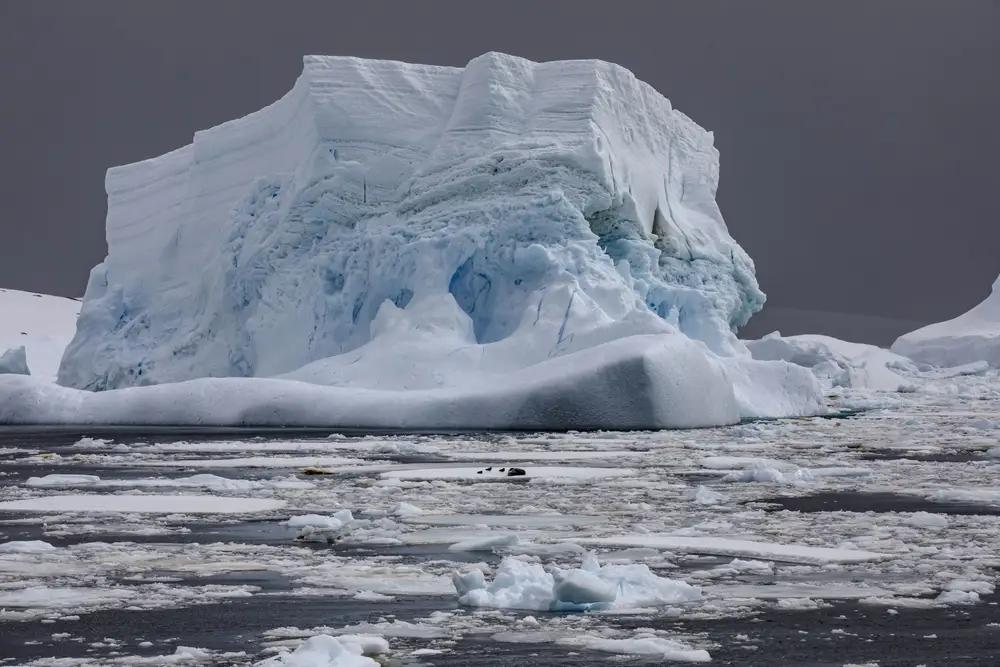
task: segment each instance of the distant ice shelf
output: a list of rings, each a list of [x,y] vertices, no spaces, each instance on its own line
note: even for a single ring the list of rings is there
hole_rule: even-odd
[[[61,362],[57,386],[29,378],[0,378],[0,421],[11,422],[282,424],[409,428],[664,428],[729,424],[745,418],[814,414],[822,410],[820,387],[810,370],[779,360],[755,361],[733,332],[764,304],[750,258],[729,235],[715,200],[720,165],[712,136],[625,69],[596,59],[540,63],[489,52],[459,68],[310,55],[291,91],[268,108],[203,132],[179,150],[107,172],[109,256],[91,274],[76,332]]]

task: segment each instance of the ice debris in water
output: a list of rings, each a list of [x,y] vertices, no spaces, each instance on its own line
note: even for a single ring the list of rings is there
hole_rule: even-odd
[[[594,555],[586,554],[580,568],[564,569],[553,566],[548,568],[513,556],[506,557],[501,561],[492,582],[487,583],[483,571],[479,568],[453,574],[453,581],[460,603],[467,606],[552,611],[583,611],[595,609],[650,607],[700,600],[701,590],[684,582],[656,576],[645,564],[609,564],[601,566]]]
[[[387,653],[389,649],[388,642],[381,637],[372,635],[344,635],[336,637],[321,633],[307,639],[293,651],[284,651],[275,656],[256,663],[256,667],[380,667],[380,663],[367,656]]]
[[[326,541],[354,524],[355,520],[351,511],[346,509],[337,511],[330,515],[307,514],[294,516],[285,521],[286,525],[298,529],[298,538],[309,541]]]

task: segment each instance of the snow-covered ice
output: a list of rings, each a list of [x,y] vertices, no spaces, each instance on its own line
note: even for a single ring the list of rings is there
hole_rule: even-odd
[[[74,335],[77,317],[81,308],[81,302],[73,299],[0,288],[0,355],[9,350],[24,347],[27,366],[33,375],[48,382],[54,381],[64,350]]]
[[[994,367],[1000,367],[1000,276],[992,286],[991,294],[982,302],[967,312],[948,321],[932,324],[904,335],[897,339],[892,346],[893,351],[919,361],[937,366],[948,367],[985,361]]]
[[[375,655],[388,652],[389,646],[385,640],[377,636],[347,635],[336,637],[328,635],[317,635],[307,639],[293,651],[284,651],[273,657],[256,663],[256,667],[379,667],[380,663],[366,655]]]
[[[107,172],[109,256],[92,271],[75,335],[59,369],[60,387],[35,379],[0,379],[0,423],[47,423],[325,425],[377,428],[658,428],[731,424],[746,418],[815,414],[823,410],[815,377],[793,363],[754,360],[733,332],[764,304],[751,261],[729,234],[715,200],[719,166],[712,136],[622,67],[592,60],[539,63],[490,52],[459,68],[310,55],[289,94],[256,113],[195,134],[193,143],[170,153]]]
[[[559,611],[596,609],[639,608],[695,601],[701,598],[700,590],[683,582],[657,576],[644,564],[615,565],[609,564],[601,565],[593,555],[587,554],[580,568],[561,569],[557,567],[547,570],[540,565],[514,557],[504,557],[491,583],[487,583],[480,569],[454,573],[453,582],[461,604],[470,606],[515,609]]]
[[[677,551],[757,558],[796,563],[820,564],[831,563],[847,563],[882,559],[887,555],[863,550],[772,543],[707,536],[688,536],[645,534],[638,534],[601,538],[586,538],[578,541],[585,544],[611,546],[645,546],[668,549]]]
[[[755,360],[782,360],[808,368],[828,387],[842,387],[865,388],[883,391],[895,391],[912,386],[918,368],[912,361],[901,355],[876,346],[839,340],[828,336],[807,334],[782,337],[778,331],[757,340],[744,341]]]
[[[179,513],[249,513],[273,510],[284,506],[285,501],[255,498],[224,497],[207,495],[112,495],[78,494],[45,496],[0,502],[0,511],[69,512]]]

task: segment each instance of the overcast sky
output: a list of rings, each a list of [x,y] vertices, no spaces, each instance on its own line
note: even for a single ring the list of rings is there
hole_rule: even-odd
[[[154,156],[189,142],[193,132],[256,110],[283,95],[299,73],[303,53],[338,54],[460,66],[483,51],[500,50],[533,59],[599,58],[625,65],[703,126],[714,131],[721,154],[720,204],[732,234],[754,258],[769,304],[747,331],[757,335],[779,326],[787,333],[808,330],[884,343],[910,326],[952,317],[982,300],[1000,269],[1000,0],[685,1],[379,2],[259,2],[248,0],[181,2],[54,2],[0,1],[0,286],[67,295],[81,295],[89,268],[105,256],[103,172],[110,166]]]

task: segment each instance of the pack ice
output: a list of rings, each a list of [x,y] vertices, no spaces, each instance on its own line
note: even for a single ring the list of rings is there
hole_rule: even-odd
[[[891,346],[893,351],[918,361],[938,366],[950,367],[985,361],[994,367],[1000,367],[1000,276],[993,284],[991,294],[982,302],[969,311],[949,321],[932,324],[902,336]]]
[[[746,417],[799,415],[818,412],[820,391],[810,371],[781,361],[754,361],[733,332],[764,304],[751,260],[730,236],[715,201],[719,164],[713,137],[626,69],[597,60],[539,63],[490,52],[459,68],[310,55],[292,90],[269,108],[196,134],[191,144],[163,156],[108,170],[107,258],[91,272],[77,331],[59,367],[59,387],[12,376],[0,381],[12,399],[0,402],[0,420],[153,423],[270,423],[376,427],[660,428],[729,424]]]

